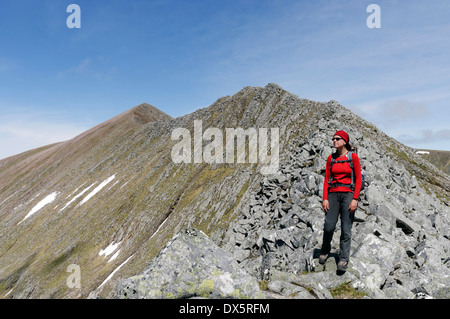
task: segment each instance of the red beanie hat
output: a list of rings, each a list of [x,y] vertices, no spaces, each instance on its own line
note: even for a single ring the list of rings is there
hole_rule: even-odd
[[[349,136],[345,131],[341,130],[337,131],[334,135],[336,135],[341,137],[347,142],[345,143],[349,143]]]

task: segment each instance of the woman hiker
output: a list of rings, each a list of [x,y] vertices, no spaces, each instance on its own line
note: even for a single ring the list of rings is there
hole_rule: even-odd
[[[335,133],[332,142],[337,151],[329,156],[326,165],[326,170],[323,191],[323,208],[325,212],[325,218],[323,240],[319,262],[321,264],[325,264],[330,252],[332,239],[339,216],[341,220],[341,226],[340,245],[339,260],[337,268],[338,272],[344,272],[347,268],[349,260],[351,240],[351,230],[355,212],[357,208],[358,200],[362,182],[360,161],[357,155],[352,151],[349,135],[344,131],[340,130]]]

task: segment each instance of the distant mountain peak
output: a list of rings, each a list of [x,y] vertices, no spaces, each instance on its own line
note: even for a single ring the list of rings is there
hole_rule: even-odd
[[[123,119],[127,120],[129,119],[133,120],[136,124],[145,124],[151,122],[173,119],[165,113],[154,106],[147,103],[142,103],[120,114],[112,119],[110,120],[118,120]]]

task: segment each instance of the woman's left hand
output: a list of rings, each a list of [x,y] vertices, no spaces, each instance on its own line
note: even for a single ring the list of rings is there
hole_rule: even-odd
[[[356,211],[358,203],[356,199],[354,199],[351,201],[350,208],[349,206],[350,213],[354,213]]]

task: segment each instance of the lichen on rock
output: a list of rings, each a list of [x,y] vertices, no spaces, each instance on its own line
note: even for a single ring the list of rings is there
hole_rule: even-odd
[[[212,298],[261,298],[262,296],[257,280],[244,271],[233,259],[229,253],[219,247],[201,231],[196,229],[184,229],[174,236],[141,274],[122,280],[118,285],[118,297],[130,299],[153,298],[189,298],[193,297]]]

